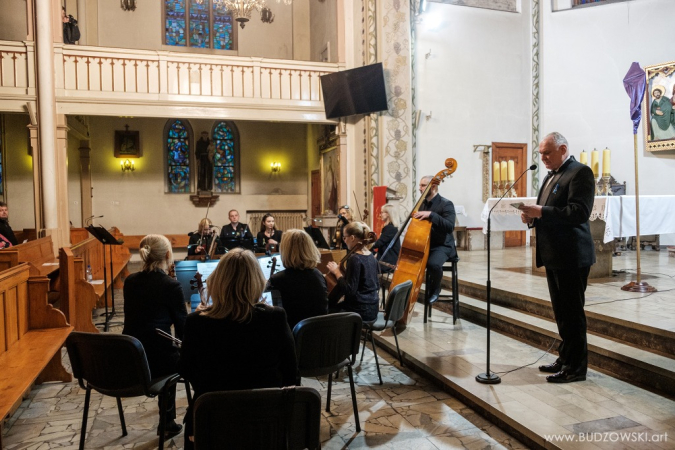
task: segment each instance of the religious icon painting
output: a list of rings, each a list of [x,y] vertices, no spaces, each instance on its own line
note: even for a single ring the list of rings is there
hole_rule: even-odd
[[[643,118],[646,151],[654,151],[675,150],[675,61],[645,67],[646,79],[646,84]]]
[[[125,125],[126,130],[115,130],[115,139],[114,156],[117,158],[137,158],[141,157],[140,140],[140,135],[139,131],[134,131],[128,130],[129,126]]]

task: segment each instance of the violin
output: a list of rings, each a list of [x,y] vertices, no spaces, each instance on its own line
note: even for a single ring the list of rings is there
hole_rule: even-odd
[[[341,273],[343,277],[346,272],[346,264],[348,260],[353,254],[362,250],[364,246],[370,245],[376,241],[377,237],[375,233],[371,231],[363,240],[356,243],[347,253],[341,260],[339,264],[340,273]],[[329,272],[325,274],[325,277],[327,285],[327,289],[329,296],[337,284],[338,278],[333,272],[329,271]]]
[[[194,278],[190,280],[190,290],[195,290],[196,289],[200,296],[200,304],[202,308],[208,306],[208,297],[203,281],[201,273],[195,272]]]

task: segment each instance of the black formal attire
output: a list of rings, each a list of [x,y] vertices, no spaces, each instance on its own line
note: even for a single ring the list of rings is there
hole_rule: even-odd
[[[343,277],[339,278],[337,284],[329,295],[329,312],[336,312],[345,311],[358,313],[364,321],[371,321],[376,319],[379,307],[379,297],[378,293],[379,287],[377,260],[371,255],[364,255],[355,252],[346,261],[346,272]],[[338,303],[339,299],[344,295],[344,300]]]
[[[216,243],[216,253],[220,254],[224,253],[221,242],[219,236],[214,234],[208,233],[203,236],[197,233],[190,236],[189,245],[196,245],[188,249],[188,255],[204,255],[208,253],[215,237]],[[200,245],[205,248],[204,253],[196,253],[196,247]]]
[[[123,289],[124,297],[124,327],[122,333],[137,338],[143,346],[149,365],[152,378],[172,374],[178,372],[179,349],[169,340],[158,335],[154,329],[158,328],[170,334],[173,325],[177,339],[182,339],[187,314],[181,284],[160,270],[134,273],[126,278]],[[175,388],[168,396],[167,421],[175,419]]]
[[[287,268],[271,276],[268,282],[268,289],[278,291],[281,302],[281,306],[286,311],[288,323],[291,331],[298,322],[307,318],[327,314],[328,306],[326,279],[317,268],[300,270],[293,268]]]
[[[268,237],[263,230],[257,234],[257,246],[258,250],[263,251],[261,252],[267,251],[267,244],[270,239],[274,240],[278,243],[273,247],[275,248],[270,248],[270,252],[274,253],[279,251],[279,247],[281,240],[282,235],[282,231],[278,230],[274,230],[273,236]]]
[[[186,322],[180,362],[180,374],[189,380],[195,392],[195,399],[206,393],[216,391],[239,390],[291,386],[296,384],[297,374],[297,363],[293,338],[283,309],[259,304],[254,307],[251,318],[242,322],[237,322],[230,319],[215,319],[196,312],[189,315]],[[187,438],[193,434],[191,407],[186,414],[185,448],[190,450],[194,446]]]
[[[228,249],[231,249],[239,247],[253,250],[253,236],[248,225],[243,223],[238,223],[236,227],[233,227],[231,223],[222,227],[221,230],[220,237],[221,245]]]
[[[0,220],[0,234],[8,240],[13,246],[18,244],[18,242],[11,227],[8,222],[8,220]],[[9,247],[8,244],[4,246]]]
[[[590,230],[589,220],[593,205],[595,189],[595,182],[592,170],[570,156],[557,171],[549,173],[542,182],[542,187],[536,203],[542,206],[542,217],[534,220],[532,225],[536,230],[536,267],[545,266],[551,301],[561,340],[558,362],[562,364],[562,370],[577,375],[585,375],[587,370],[587,352],[586,319],[584,311],[586,285],[591,265],[595,263],[594,245]]]
[[[401,246],[400,239],[397,239],[382,260],[383,254],[398,232],[398,228],[389,223],[383,227],[379,238],[372,246],[371,250],[376,251],[376,257],[378,261],[381,261],[396,266]],[[390,272],[394,269],[380,264],[380,272]]]
[[[436,194],[431,200],[424,200],[419,211],[431,211],[429,218],[432,224],[430,238],[430,250],[426,269],[429,275],[430,286],[426,286],[432,296],[440,293],[443,274],[443,266],[445,262],[457,258],[456,248],[453,233],[455,225],[456,216],[454,205],[451,201],[440,196],[440,194]]]

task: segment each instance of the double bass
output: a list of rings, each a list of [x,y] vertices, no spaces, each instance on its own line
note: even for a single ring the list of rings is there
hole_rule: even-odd
[[[399,258],[390,283],[390,290],[400,283],[410,280],[413,284],[408,306],[403,316],[398,324],[404,326],[410,323],[415,304],[417,300],[421,286],[423,282],[430,248],[431,221],[416,219],[413,216],[419,209],[433,186],[437,186],[447,177],[453,174],[457,167],[456,159],[448,158],[445,162],[446,169],[440,171],[430,180],[428,186],[415,205],[394,239],[398,239],[402,231],[408,225],[407,231],[400,250]]]

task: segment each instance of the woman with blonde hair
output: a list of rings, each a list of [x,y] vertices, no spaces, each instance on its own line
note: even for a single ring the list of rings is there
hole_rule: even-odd
[[[378,293],[379,286],[377,261],[368,249],[370,229],[364,222],[352,222],[344,227],[344,241],[350,251],[356,247],[360,249],[353,252],[346,262],[346,273],[342,273],[338,264],[332,261],[328,263],[328,269],[337,277],[337,285],[331,292],[329,296],[329,312],[345,311],[358,313],[364,321],[371,321],[376,319],[378,311],[379,300]],[[343,295],[345,300],[338,303]]]
[[[383,257],[384,253],[396,236],[400,223],[398,211],[396,205],[386,204],[381,209],[380,218],[383,222],[383,227],[379,238],[372,247],[371,250],[375,252],[377,260],[385,264],[380,264],[380,272],[392,272],[398,260],[401,244],[398,238],[396,240]]]
[[[328,305],[326,280],[321,272],[316,268],[320,261],[320,253],[308,233],[298,228],[285,231],[281,239],[281,261],[285,270],[276,273],[268,280],[268,290],[278,291],[282,306],[286,312],[289,326],[292,330],[297,323],[306,318],[327,314]]]
[[[290,386],[296,383],[297,367],[293,337],[287,323],[285,311],[281,308],[272,307],[259,302],[265,287],[266,281],[256,258],[249,250],[237,248],[224,255],[216,268],[206,281],[212,304],[189,315],[186,321],[179,368],[180,374],[189,380],[195,392],[195,398],[212,391],[237,390]],[[192,449],[192,411],[189,407],[186,416],[185,449]]]
[[[204,255],[209,253],[213,244],[213,240],[215,239],[216,253],[220,254],[224,252],[218,250],[221,246],[220,238],[217,232],[216,228],[214,228],[211,220],[207,218],[203,218],[199,223],[197,232],[192,234],[189,241],[188,254],[199,254]],[[189,247],[193,245],[195,247]]]
[[[127,277],[124,283],[124,327],[122,333],[137,338],[143,345],[148,361],[152,378],[167,375],[178,372],[179,349],[170,341],[156,334],[156,327],[170,334],[172,325],[177,339],[182,339],[187,312],[182,289],[179,282],[167,274],[173,262],[172,248],[168,239],[161,235],[147,235],[140,243],[139,252],[144,264],[142,270]],[[181,432],[182,426],[175,422],[175,388],[167,395],[166,436],[172,436]]]

